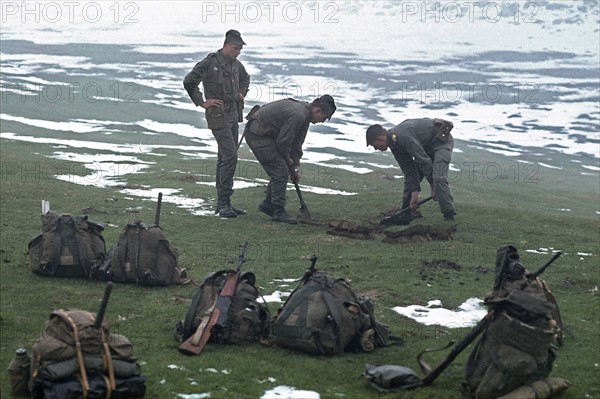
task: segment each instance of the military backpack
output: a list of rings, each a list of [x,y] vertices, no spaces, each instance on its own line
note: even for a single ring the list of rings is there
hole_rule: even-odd
[[[110,333],[108,323],[104,322],[98,329],[95,325],[96,315],[88,311],[59,309],[52,313],[41,336],[33,346],[28,387],[33,399],[58,399],[103,398],[107,397],[119,399],[143,397],[145,392],[145,378],[137,361],[133,354],[133,346],[127,338],[118,334]]]
[[[93,278],[105,258],[106,252],[105,242],[102,233],[104,228],[102,224],[88,220],[86,216],[75,216],[49,211],[42,215],[42,232],[33,238],[28,244],[30,265],[31,271],[36,274],[46,276]]]
[[[300,284],[290,295],[278,312],[272,324],[271,337],[273,343],[279,346],[315,355],[339,355],[346,351],[360,351],[369,352],[374,350],[376,346],[384,346],[388,344],[388,330],[386,326],[377,322],[373,316],[373,304],[370,298],[358,296],[346,280],[332,277],[323,272],[315,270],[313,265],[301,280]]]
[[[228,310],[227,321],[225,326],[218,325],[213,328],[208,342],[221,343],[234,343],[255,342],[268,338],[270,314],[265,302],[259,301],[260,294],[255,285],[255,275],[251,272],[245,272],[240,276]],[[185,319],[178,322],[176,326],[175,336],[178,341],[183,342],[193,335],[203,320],[209,318],[214,308],[217,298],[229,276],[237,272],[234,270],[223,270],[210,274],[199,287],[186,314]]]
[[[176,248],[170,244],[161,228],[155,225],[149,225],[136,221],[127,224],[119,237],[117,242],[107,255],[107,259],[101,267],[102,279],[107,279],[118,282],[133,283],[149,286],[166,286],[176,284],[184,284],[189,282],[185,269],[180,269],[177,265],[179,256]]]
[[[551,371],[558,347],[562,342],[561,328],[562,322],[556,301],[546,283],[540,278],[529,273],[521,264],[515,247],[509,246],[498,250],[496,266],[496,280],[493,291],[485,298],[484,303],[490,307],[491,320],[469,356],[466,365],[466,382],[462,387],[468,397],[479,399],[497,397],[508,394],[521,387],[546,379]]]

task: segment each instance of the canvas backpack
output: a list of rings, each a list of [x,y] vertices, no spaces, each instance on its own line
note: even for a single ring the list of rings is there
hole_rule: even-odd
[[[59,310],[52,312],[41,336],[33,346],[28,387],[34,399],[78,399],[84,397],[89,399],[98,398],[134,398],[143,397],[145,392],[145,378],[137,361],[133,354],[133,346],[127,338],[118,334],[110,333],[108,323],[104,322],[99,329],[94,326],[96,314],[80,310]]]
[[[75,216],[50,211],[42,215],[42,232],[33,238],[28,244],[29,252],[30,268],[33,273],[45,276],[93,278],[104,259],[106,254],[105,242],[102,233],[104,228],[102,224],[88,220],[86,216]]]
[[[224,327],[217,325],[212,330],[209,341],[215,343],[232,343],[237,344],[247,342],[255,342],[268,337],[270,314],[266,305],[258,300],[260,296],[259,292],[255,285],[255,275],[250,272],[245,272],[240,276],[228,311],[227,322]],[[195,333],[203,318],[209,317],[219,294],[229,276],[236,273],[234,270],[222,270],[215,273],[210,274],[199,287],[186,314],[185,319],[177,322],[175,335],[177,340],[181,342],[185,341]]]
[[[185,269],[180,269],[177,265],[179,256],[177,249],[170,244],[161,228],[156,225],[147,225],[139,221],[127,223],[117,242],[107,255],[107,260],[101,267],[102,278],[125,283],[133,283],[150,286],[166,286],[174,284],[184,284],[189,282]]]
[[[484,301],[493,312],[491,321],[468,357],[466,368],[466,383],[462,385],[465,392],[470,398],[495,398],[509,393],[520,387],[545,379],[550,374],[559,344],[562,342],[561,331],[562,324],[556,301],[546,283],[538,277],[532,279],[528,272],[518,261],[518,255],[515,247],[506,247],[499,250],[499,256],[508,257],[505,262],[497,262],[497,282],[492,293],[487,296]],[[506,265],[504,275],[498,275],[498,269],[502,267],[502,263]]]
[[[372,351],[377,346],[387,345],[387,327],[375,321],[373,315],[373,305],[370,298],[357,295],[346,280],[332,277],[323,272],[317,271],[311,268],[302,279],[299,286],[293,291],[280,309],[272,324],[271,336],[273,343],[279,346],[311,354],[322,355],[339,355],[346,351]]]

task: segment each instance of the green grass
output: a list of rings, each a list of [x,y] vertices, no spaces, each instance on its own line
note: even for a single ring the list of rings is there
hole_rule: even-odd
[[[469,348],[429,387],[390,395],[379,394],[360,376],[366,364],[401,364],[417,370],[416,353],[462,337],[470,330],[421,325],[394,313],[391,308],[441,299],[445,307],[454,308],[470,297],[483,297],[491,288],[496,249],[510,243],[519,249],[523,263],[532,271],[541,266],[551,255],[528,253],[526,249],[553,248],[565,253],[544,275],[559,301],[566,328],[566,338],[551,375],[567,378],[572,383],[563,398],[600,398],[600,307],[598,291],[600,243],[598,175],[582,175],[586,170],[568,156],[548,151],[536,156],[523,156],[518,159],[562,165],[562,169],[526,169],[524,162],[474,149],[461,142],[453,162],[464,169],[451,175],[458,216],[455,240],[410,244],[384,244],[380,234],[371,240],[354,240],[326,234],[326,221],[336,218],[376,225],[381,213],[401,203],[401,180],[393,178],[400,170],[382,169],[361,176],[338,168],[309,165],[303,167],[303,184],[357,193],[353,196],[304,195],[316,224],[287,225],[274,223],[255,209],[263,196],[262,187],[235,191],[234,205],[248,210],[248,214],[235,220],[196,216],[164,200],[160,225],[181,254],[180,263],[198,283],[209,273],[234,266],[242,240],[249,240],[245,269],[254,272],[264,295],[274,291],[273,278],[299,278],[310,263],[310,255],[318,255],[317,267],[350,280],[355,290],[375,296],[377,318],[390,325],[393,334],[403,337],[405,345],[379,349],[369,354],[350,354],[331,358],[315,357],[261,345],[209,345],[201,356],[191,358],[180,355],[172,333],[176,322],[183,317],[196,288],[192,286],[153,288],[116,284],[106,314],[112,330],[131,339],[148,381],[147,398],[175,398],[178,393],[211,392],[211,398],[258,398],[274,386],[283,385],[320,392],[321,398],[460,398],[457,382],[464,379],[464,365]],[[150,223],[154,220],[154,202],[122,194],[116,189],[77,185],[53,179],[54,170],[68,170],[81,175],[87,174],[81,164],[51,159],[51,146],[2,140],[1,161],[0,325],[1,329],[0,366],[6,369],[17,347],[30,348],[54,308],[77,308],[97,311],[104,287],[100,282],[39,277],[28,272],[27,243],[40,229],[40,200],[50,200],[52,209],[77,214],[89,206],[101,212],[89,218],[108,224],[103,235],[110,249],[127,221],[140,220]],[[173,150],[160,150],[161,157],[139,153],[140,159],[157,162],[142,173],[122,177],[129,184],[181,189],[181,196],[214,198],[214,187],[193,181],[211,181],[215,160],[188,160]],[[244,148],[238,168],[238,177],[264,177],[252,155]],[[423,280],[424,262],[435,258],[456,261],[461,270],[427,271]],[[436,202],[423,205],[424,223],[444,224]],[[288,194],[288,212],[295,215],[299,205],[292,190]],[[429,355],[431,365],[443,360],[444,352]],[[355,158],[369,161],[388,154],[366,154]],[[0,384],[2,394],[11,391],[5,374]]]

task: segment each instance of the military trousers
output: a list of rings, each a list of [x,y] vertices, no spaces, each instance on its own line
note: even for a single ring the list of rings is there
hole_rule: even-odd
[[[226,103],[224,115],[224,127],[219,129],[213,129],[212,133],[217,143],[218,148],[215,183],[218,199],[218,206],[221,207],[230,204],[230,198],[233,193],[233,183],[237,165],[238,156],[237,151],[239,131],[238,118],[238,113],[236,103],[229,106]]]
[[[267,135],[261,135],[253,133],[246,127],[245,134],[246,140],[250,148],[270,179],[269,185],[267,186],[267,190],[265,202],[270,203],[275,210],[284,210],[286,202],[286,192],[289,175],[289,171],[286,162],[277,149],[275,138]]]
[[[454,202],[449,185],[448,175],[452,152],[454,147],[453,138],[450,136],[446,142],[437,141],[434,145],[430,155],[433,163],[433,169],[430,171],[423,171],[422,175],[430,175],[428,179],[434,188],[441,213],[445,215],[454,215],[455,211]],[[405,182],[403,197],[403,203],[402,208],[410,206],[411,191]]]

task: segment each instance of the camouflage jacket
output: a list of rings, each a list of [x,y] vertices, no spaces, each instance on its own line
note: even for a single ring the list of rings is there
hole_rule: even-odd
[[[253,119],[257,121],[257,134],[273,137],[278,151],[286,161],[291,158],[294,163],[298,165],[303,153],[302,148],[308,129],[311,119],[311,108],[309,102],[302,102],[289,98],[272,102],[261,107],[254,115]],[[254,124],[251,129],[254,130]]]
[[[236,103],[239,99],[239,94],[246,96],[249,88],[250,78],[244,67],[240,61],[236,59],[230,59],[222,54],[222,49],[217,52],[209,54],[201,61],[196,64],[192,70],[184,78],[183,84],[190,97],[197,107],[204,103],[203,94],[200,92],[199,85],[202,81],[204,88],[204,96],[208,99],[218,99],[222,100],[226,103]]]
[[[433,160],[435,150],[441,145],[447,144],[434,139],[437,133],[434,127],[433,119],[425,118],[419,119],[408,119],[388,131],[388,139],[389,147],[403,172],[407,189],[412,192],[421,190],[420,181],[425,177],[430,183],[432,182]]]

